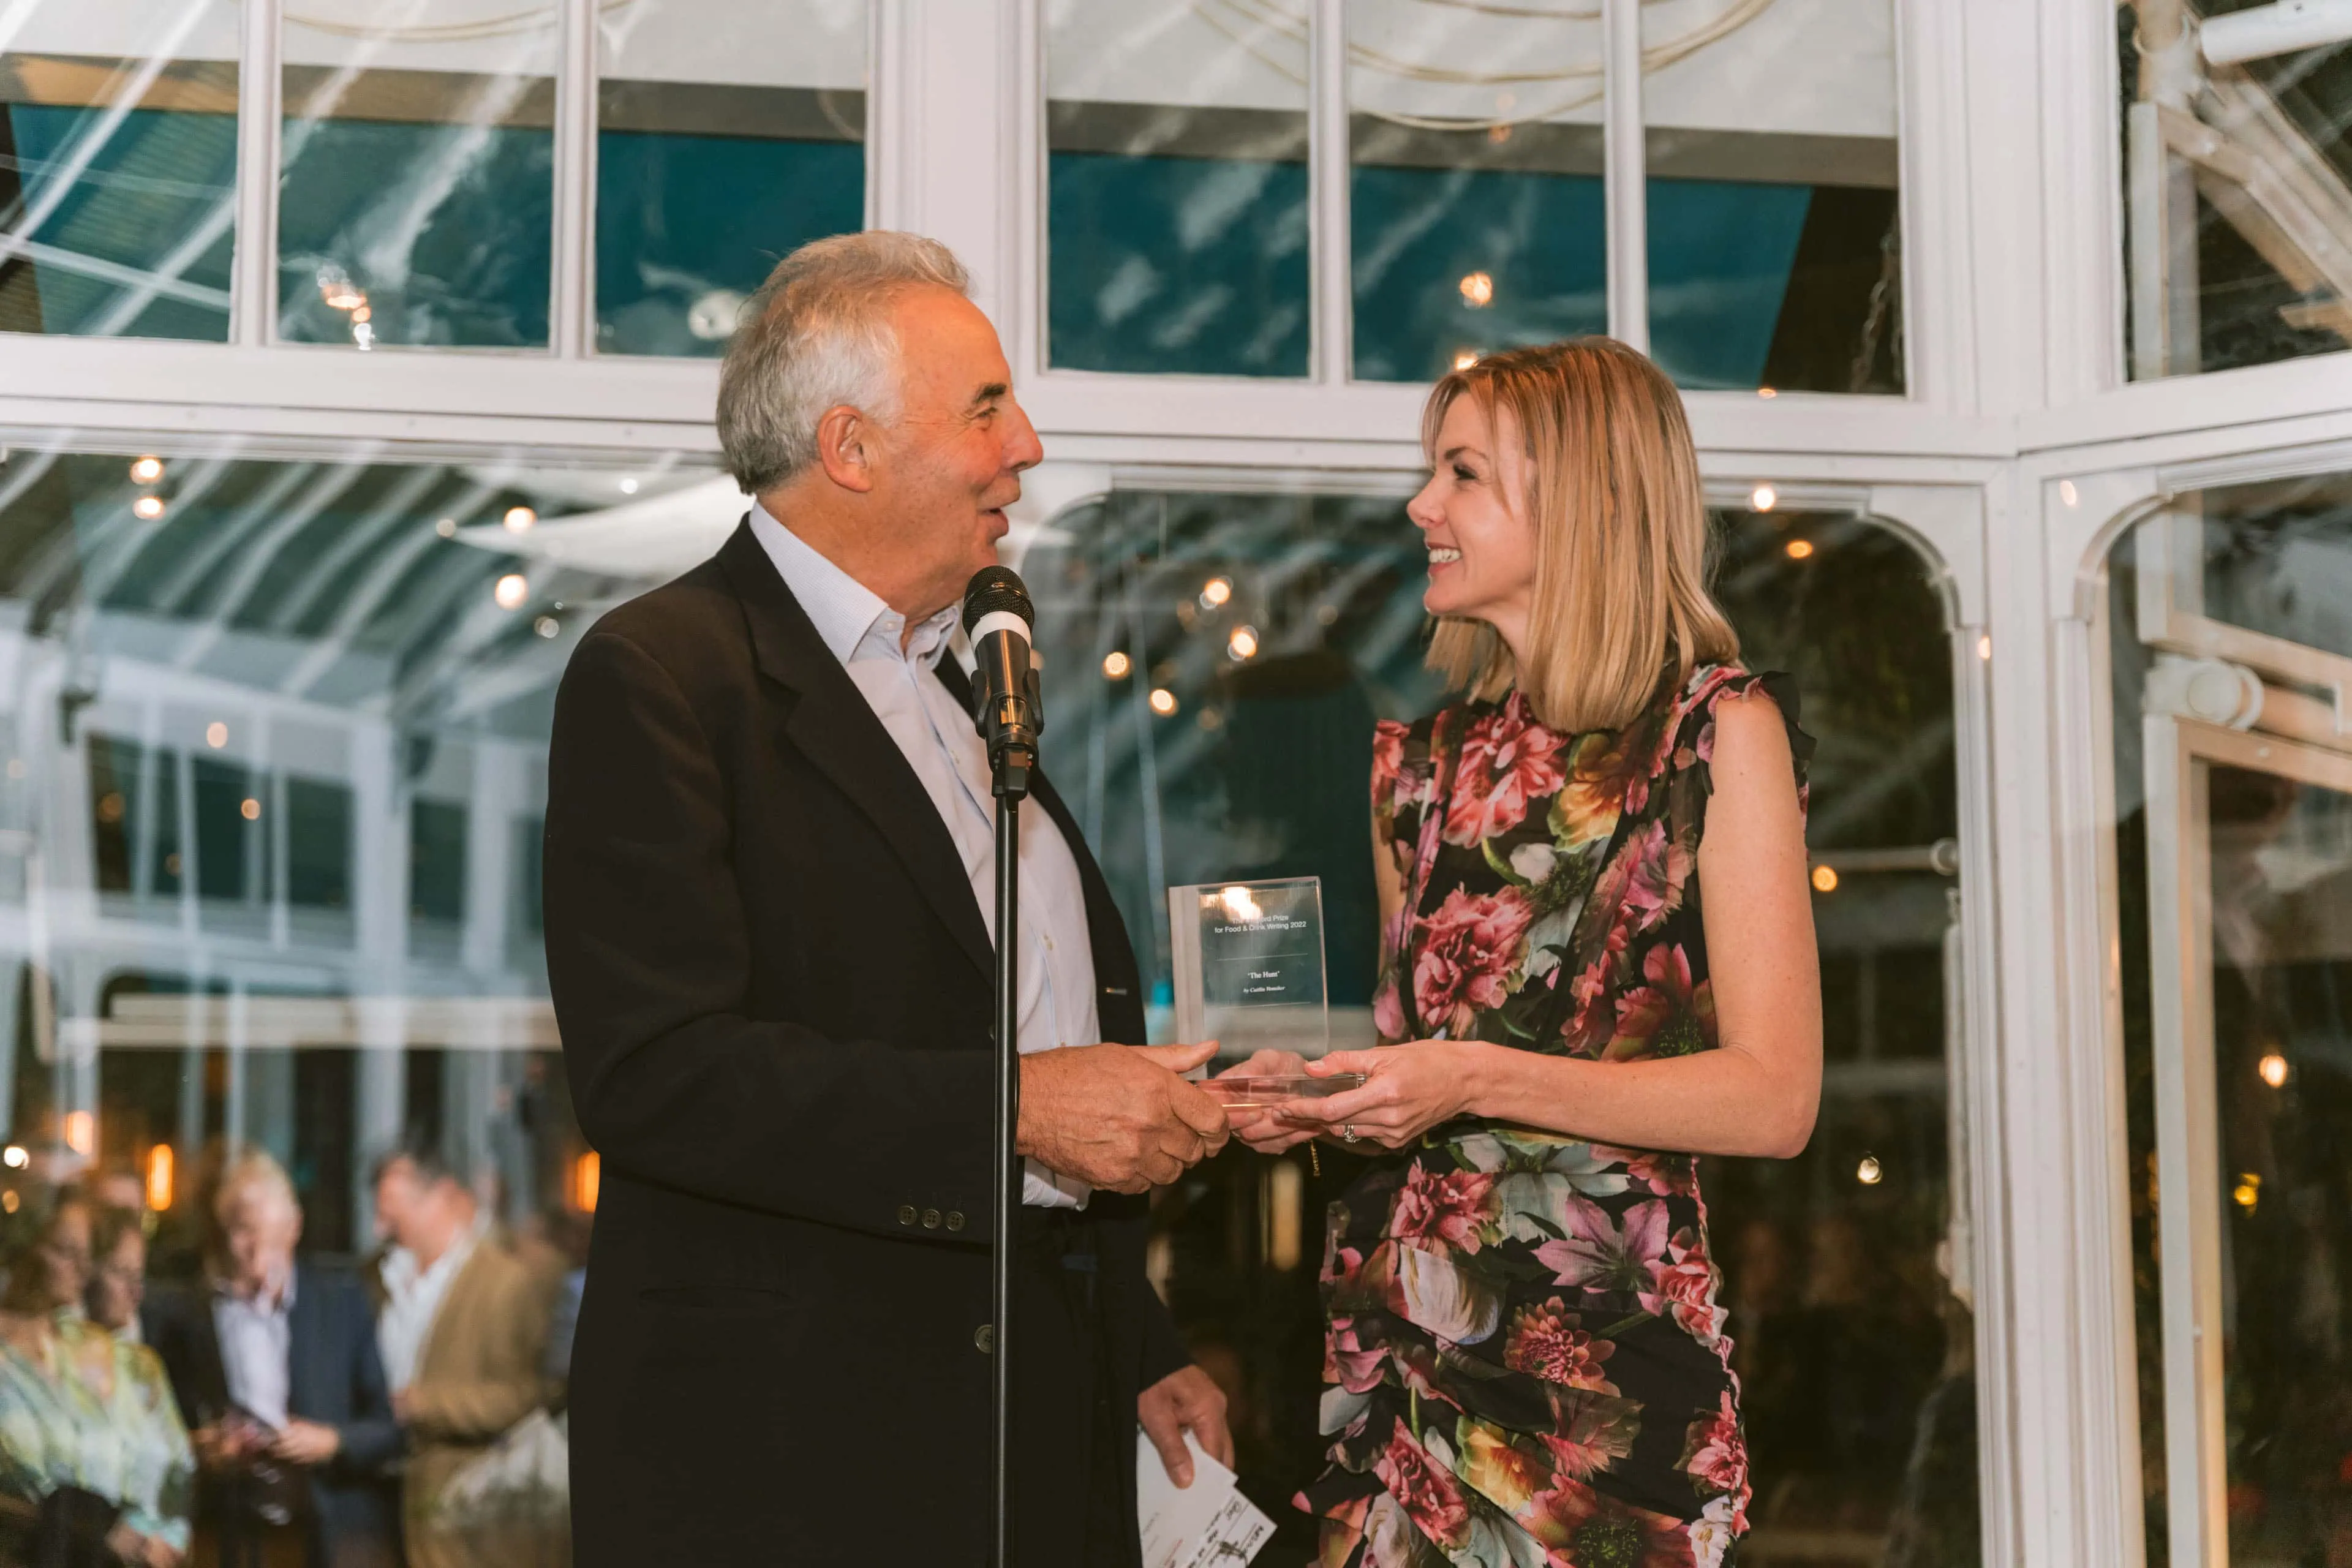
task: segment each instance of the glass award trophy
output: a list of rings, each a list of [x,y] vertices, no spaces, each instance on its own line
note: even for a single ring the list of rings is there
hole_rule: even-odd
[[[1241,1059],[1269,1047],[1316,1058],[1329,1048],[1320,879],[1309,878],[1184,886],[1169,889],[1176,1037],[1181,1041],[1217,1040],[1220,1059]]]

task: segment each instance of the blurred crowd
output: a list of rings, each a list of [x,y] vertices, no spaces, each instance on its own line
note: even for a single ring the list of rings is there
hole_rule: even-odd
[[[138,1180],[98,1177],[55,1184],[10,1170],[0,1206],[0,1563],[37,1568],[559,1568],[570,1561],[563,1392],[585,1258],[586,1216],[558,1212],[513,1225],[499,1214],[498,1189],[421,1145],[387,1155],[373,1172],[376,1249],[359,1260],[321,1258],[304,1247],[302,1205],[286,1170],[259,1148],[216,1146],[205,1153],[187,1205],[163,1236],[188,1233],[184,1265],[148,1270],[160,1224]]]

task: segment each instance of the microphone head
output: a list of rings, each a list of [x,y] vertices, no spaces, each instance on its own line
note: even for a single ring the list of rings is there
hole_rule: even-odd
[[[974,634],[974,628],[982,618],[992,614],[1004,613],[1014,615],[1026,626],[1034,626],[1034,605],[1019,574],[1002,565],[991,565],[975,574],[967,584],[962,602],[961,623],[968,637]]]

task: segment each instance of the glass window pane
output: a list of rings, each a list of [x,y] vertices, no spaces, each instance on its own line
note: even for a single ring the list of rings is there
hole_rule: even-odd
[[[2198,581],[2176,586],[2176,600],[2214,620],[2352,658],[2352,475],[2340,472],[2205,489],[2176,502],[2169,514],[2171,526],[2202,538],[2202,561]]]
[[[2134,379],[2265,363],[2344,350],[2352,342],[2352,261],[2344,238],[2352,219],[2352,45],[2340,26],[2267,26],[2236,14],[2261,8],[2261,0],[2210,0],[2194,7],[2126,3],[2116,13],[2121,69],[2127,282],[2127,362]],[[2168,48],[2185,26],[2196,31],[2183,47]]]
[[[227,341],[236,209],[238,7],[235,0],[127,0],[99,6],[83,0],[24,0],[0,14],[0,331]]]
[[[1779,513],[1725,517],[1718,592],[1756,668],[1793,671],[1820,747],[1813,773],[1811,846],[1835,877],[1815,901],[1827,1018],[1825,1100],[1811,1146],[1793,1162],[1708,1160],[1707,1195],[1750,1438],[1757,1559],[1955,1565],[1979,1562],[1969,1240],[1954,1205],[1948,1035],[1957,799],[1950,645],[1932,573],[1893,531],[1852,519]],[[1334,1046],[1369,1045],[1376,937],[1367,792],[1373,719],[1428,713],[1443,696],[1422,663],[1426,553],[1396,498],[1121,493],[1074,511],[1024,561],[1048,679],[1045,763],[1100,860],[1142,958],[1156,1039],[1173,1027],[1163,888],[1177,883],[1312,874],[1322,878]],[[1317,1432],[1323,1326],[1317,1280],[1321,1215],[1360,1167],[1341,1150],[1268,1163],[1235,1146],[1199,1167],[1154,1208],[1156,1268],[1193,1353],[1228,1392],[1244,1487],[1281,1528],[1268,1560],[1304,1561],[1316,1537],[1289,1498],[1321,1469],[1330,1439]]]
[[[732,0],[646,0],[602,11],[596,189],[596,346],[614,353],[713,356],[722,352],[743,297],[757,287],[778,258],[808,240],[863,227],[866,187],[865,126],[868,6],[865,0],[797,0],[748,6]]]
[[[1348,8],[1353,375],[1365,380],[1426,382],[1477,353],[1606,330],[1608,320],[1601,115],[1601,31],[1596,9],[1496,5],[1425,6],[1388,0],[1352,0]]]
[[[1048,361],[1057,368],[1266,376],[1307,374],[1310,342],[1306,20],[1301,16],[1251,5],[1166,6],[1141,0],[1047,0]]]
[[[549,341],[552,244],[552,122],[557,37],[550,10],[487,9],[473,0],[420,0],[391,10],[364,0],[309,0],[284,18],[284,114],[278,231],[278,331],[285,340],[354,346],[543,347]]]
[[[1652,355],[1685,387],[1898,394],[1905,390],[1895,18],[1892,0],[1839,0],[1806,6],[1680,1],[1643,6],[1649,315]]]
[[[339,453],[264,461],[226,449],[157,454],[160,469],[20,436],[0,458],[0,652],[12,674],[0,710],[0,927],[17,934],[0,952],[0,1142],[26,1151],[5,1175],[19,1226],[54,1187],[79,1180],[110,1204],[155,1211],[148,1268],[155,1288],[202,1288],[207,1179],[226,1140],[249,1140],[286,1166],[303,1208],[302,1254],[317,1268],[354,1270],[377,1246],[370,1165],[405,1134],[456,1163],[505,1244],[553,1280],[583,1267],[589,1194],[547,995],[532,858],[554,690],[574,641],[605,607],[647,585],[630,570],[554,563],[501,521],[517,506],[554,518],[663,493],[709,473],[660,454],[634,469],[589,463],[526,470],[503,452],[426,463],[374,461]],[[561,1562],[562,1542],[513,1540],[497,1561]],[[397,1562],[394,1542],[343,1540],[338,1549],[365,1561]],[[191,1561],[226,1561],[209,1519],[198,1521]],[[511,1328],[543,1342],[556,1326],[532,1315]]]

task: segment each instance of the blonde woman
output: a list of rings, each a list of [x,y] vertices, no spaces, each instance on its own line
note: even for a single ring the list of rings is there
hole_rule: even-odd
[[[1441,1563],[1720,1567],[1746,1523],[1747,1458],[1695,1155],[1793,1156],[1809,1138],[1820,1089],[1820,1005],[1803,841],[1805,738],[1788,680],[1739,668],[1735,635],[1704,586],[1706,521],[1693,444],[1675,387],[1649,361],[1612,340],[1593,338],[1492,355],[1437,384],[1424,415],[1432,478],[1406,510],[1428,543],[1432,659],[1466,695],[1429,720],[1378,727],[1372,780],[1384,936],[1375,1011],[1382,1048],[1334,1053],[1307,1070],[1369,1074],[1363,1087],[1245,1119],[1237,1134],[1270,1152],[1319,1133],[1375,1157],[1330,1213],[1325,1415],[1334,1464],[1300,1500],[1324,1519],[1324,1564],[1382,1568]]]

